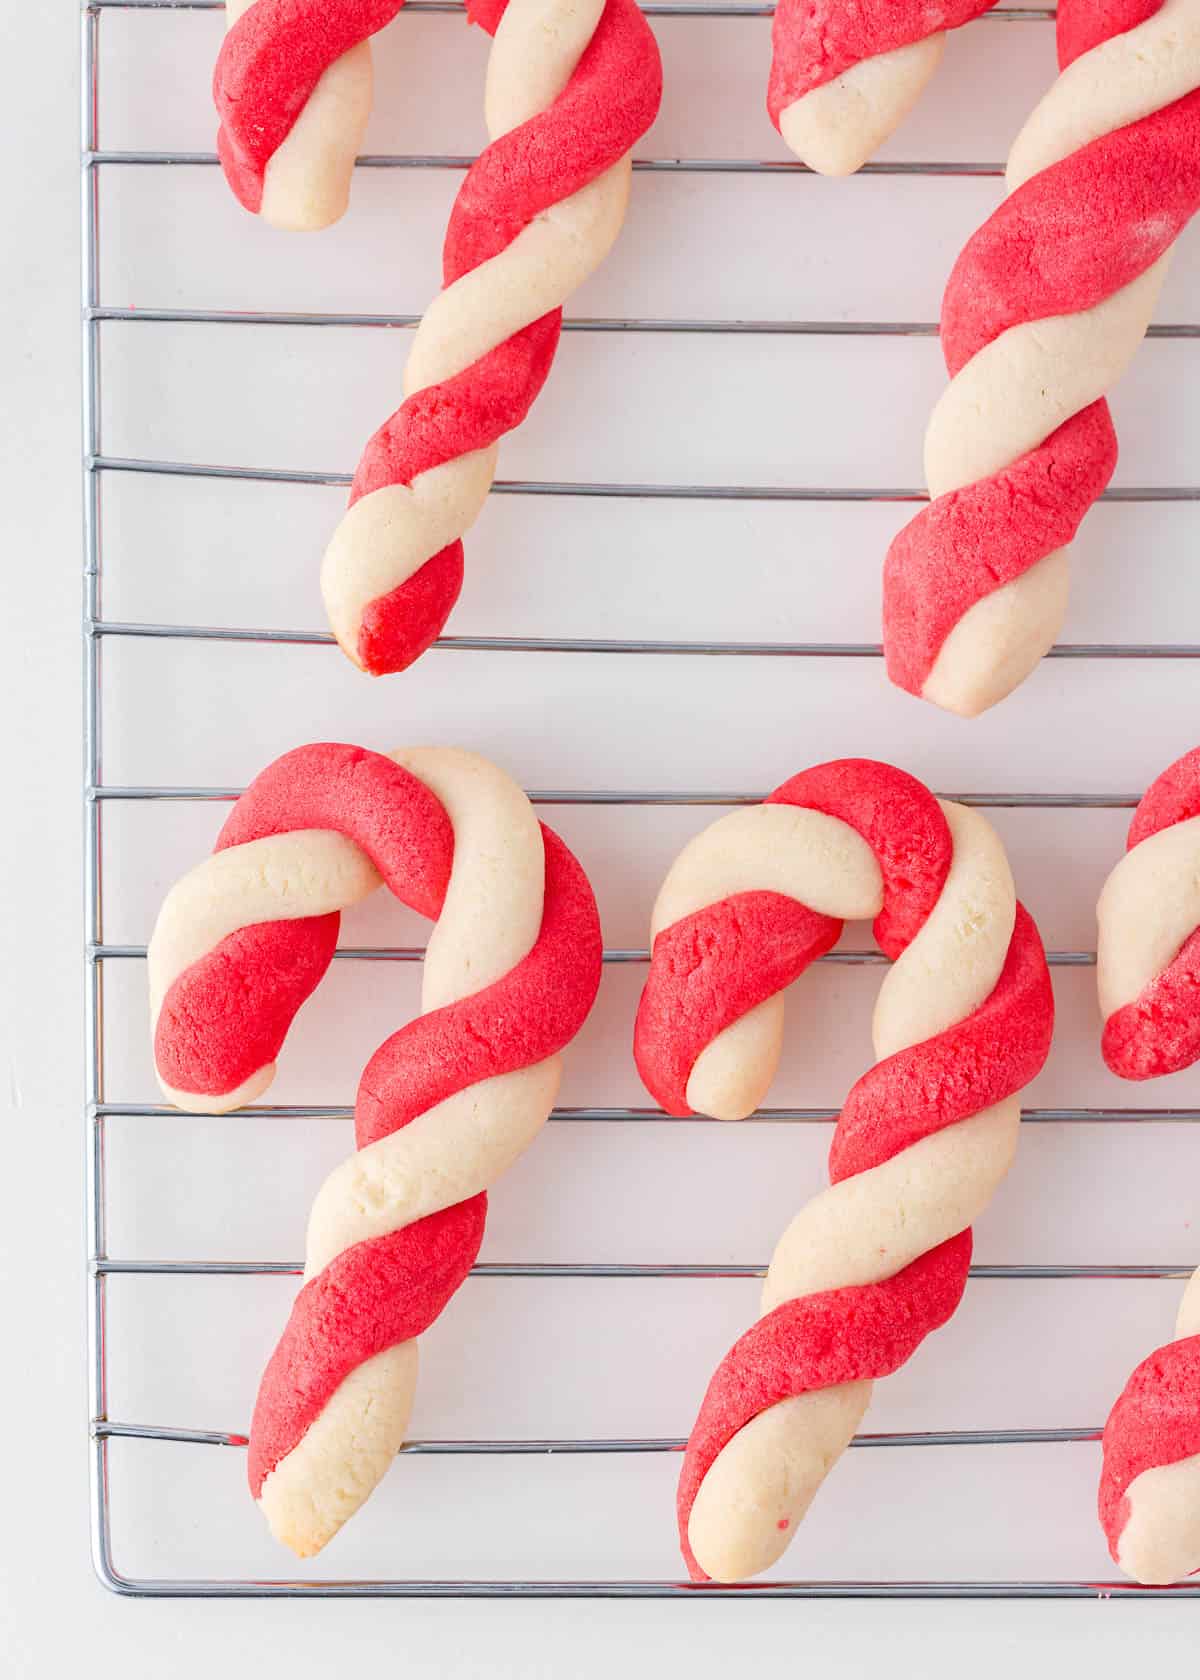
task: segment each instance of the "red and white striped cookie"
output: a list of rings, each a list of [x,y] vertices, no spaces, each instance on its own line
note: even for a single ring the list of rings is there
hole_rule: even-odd
[[[1136,1369],[1109,1417],[1103,1436],[1103,1467],[1098,1500],[1100,1518],[1114,1561],[1132,1578],[1146,1585],[1163,1585],[1200,1571],[1200,1270],[1191,1279],[1179,1309],[1173,1341],[1158,1349]]]
[[[767,111],[791,150],[811,168],[825,175],[846,176],[861,167],[907,116],[938,66],[945,44],[945,31],[965,24],[990,9],[996,0],[837,0],[778,0],[774,16]]]
[[[1126,854],[1109,875],[1098,902],[1097,985],[1104,1024],[1102,1050],[1110,1071],[1132,1081],[1178,1072],[1200,1059],[1200,747],[1177,760],[1152,784],[1136,810],[1128,833]]]
[[[968,1277],[972,1224],[1011,1165],[1019,1127],[1019,1092],[1042,1067],[1053,1031],[1053,997],[1039,933],[1015,895],[1004,848],[980,812],[937,800],[915,778],[882,763],[844,759],[797,775],[757,807],[737,811],[698,835],[673,864],[654,910],[651,966],[637,1021],[634,1052],[646,1086],[670,1114],[744,1118],[762,1102],[778,1064],[783,1034],[783,989],[838,940],[845,920],[874,917],[875,937],[893,963],[878,996],[873,1029],[878,1064],[855,1085],[838,1122],[830,1153],[831,1188],[810,1202],[782,1236],[764,1283],[761,1318],[725,1357],[709,1386],[687,1447],[677,1498],[681,1546],[693,1578],[738,1581],[766,1569],[781,1556],[828,1471],[852,1438],[868,1404],[872,1381],[897,1369],[955,1311]]]
[[[383,883],[405,904],[438,921],[426,948],[421,1015],[382,1044],[362,1074],[355,1110],[357,1152],[330,1176],[316,1196],[309,1222],[304,1285],[262,1380],[250,1434],[249,1482],[274,1534],[301,1557],[317,1553],[371,1493],[405,1438],[416,1374],[416,1337],[435,1319],[474,1263],[483,1233],[487,1189],[532,1141],[554,1105],[563,1050],[591,1010],[600,977],[601,943],[594,897],[580,865],[507,776],[483,759],[453,749],[408,749],[388,757],[349,746],[321,744],[290,752],[262,773],[236,803],[211,857],[176,884],[163,905],[148,953],[155,1053],[159,1079],[173,1103],[207,1112],[228,1112],[263,1094],[292,1017],[326,970],[336,943],[340,911]]]
[[[347,656],[372,675],[410,666],[439,634],[461,589],[463,569],[462,537],[480,513],[493,481],[499,439],[523,420],[548,374],[559,338],[562,304],[607,255],[624,221],[631,173],[630,149],[655,118],[661,95],[661,65],[655,40],[634,0],[471,0],[470,16],[496,35],[488,66],[486,116],[491,143],[468,172],[451,212],[443,259],[444,287],[416,331],[405,372],[405,401],[367,444],[353,481],[349,507],[325,555],[321,582],[330,625]]]
[[[213,77],[213,95],[219,117],[218,152],[228,183],[241,205],[278,228],[300,231],[319,230],[340,218],[348,203],[352,173],[371,107],[372,73],[369,39],[398,13],[404,0],[226,0],[226,34]]]
[[[1143,1079],[1178,1072],[1200,1059],[1200,747],[1184,755],[1157,778],[1139,804],[1130,827],[1126,853],[1106,881],[1098,905],[1097,980],[1104,1025],[1102,1048],[1107,1067],[1124,1079]],[[1160,1348],[1137,1368],[1112,1412],[1105,1430],[1099,1513],[1112,1557],[1125,1572],[1143,1584],[1164,1584],[1200,1570],[1200,1271],[1184,1293],[1172,1342]]]
[[[925,466],[932,502],[894,539],[884,571],[884,639],[890,677],[897,685],[961,715],[974,716],[1002,699],[1025,679],[1054,642],[1067,609],[1069,542],[1114,471],[1118,449],[1105,395],[1128,366],[1152,317],[1172,245],[1200,204],[1200,0],[1059,0],[1057,29],[1061,76],[1021,131],[1007,164],[1010,197],[965,247],[950,278],[942,310],[942,344],[952,381],[935,409],[926,435]]]

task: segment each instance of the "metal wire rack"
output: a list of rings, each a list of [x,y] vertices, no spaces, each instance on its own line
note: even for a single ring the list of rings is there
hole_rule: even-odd
[[[112,167],[214,167],[215,154],[101,150],[98,128],[98,42],[102,13],[113,10],[223,10],[223,0],[87,0],[82,7],[82,143],[83,482],[85,517],[85,731],[89,1369],[92,1541],[97,1574],[116,1593],[146,1597],[592,1597],[1067,1598],[1155,1596],[1122,1580],[789,1580],[745,1587],[695,1586],[682,1580],[150,1579],[123,1574],[113,1554],[107,1444],[115,1438],[245,1448],[241,1432],[120,1422],[108,1416],[105,1324],[107,1279],[116,1276],[301,1274],[300,1261],[137,1261],[108,1253],[104,1134],[110,1117],[176,1117],[171,1107],[111,1100],[105,1084],[104,975],[107,964],[145,960],[145,947],[105,942],[101,832],[106,804],[123,801],[232,801],[241,790],[232,787],[111,785],[104,782],[101,737],[102,646],[108,638],[165,638],[262,643],[330,644],[326,632],[106,620],[101,601],[101,485],[106,474],[139,473],[323,485],[349,484],[350,474],[108,456],[103,451],[100,421],[101,328],[107,322],[335,327],[413,326],[418,317],[400,315],[119,308],[100,302],[100,177]],[[447,636],[439,650],[858,659],[880,657],[880,646],[866,643],[703,642],[497,636]],[[498,495],[736,500],[919,502],[925,495],[911,488],[842,489],[724,485],[497,481]],[[567,332],[932,336],[936,323],[751,320],[575,318],[564,322]],[[682,1440],[657,1438],[414,1440],[402,1450],[413,1455],[679,1453]],[[1092,1426],[869,1434],[853,1442],[859,1449],[1093,1443],[1100,1432]],[[491,1277],[758,1278],[763,1266],[589,1264],[479,1264],[474,1275]],[[530,789],[536,804],[722,807],[757,803],[761,792]],[[1174,1265],[986,1265],[973,1267],[972,1276],[999,1279],[1186,1278],[1193,1263]],[[1025,1109],[1025,1124],[1200,1123],[1200,1108],[1060,1107]],[[948,797],[986,808],[1080,810],[1133,808],[1137,794],[954,793]],[[1050,657],[1071,660],[1200,659],[1200,644],[1096,643],[1057,646]],[[634,162],[640,171],[719,173],[804,172],[799,163],[710,158],[646,158]],[[768,17],[772,4],[660,1],[642,7],[659,19]],[[554,1122],[636,1124],[662,1119],[659,1110],[638,1107],[564,1107],[553,1111]],[[873,163],[863,172],[881,175],[998,176],[1000,163]],[[360,168],[464,170],[473,160],[461,155],[368,155]],[[408,963],[422,960],[417,947],[339,948],[342,961]],[[1200,487],[1110,489],[1108,500],[1200,501]],[[262,1105],[249,1112],[274,1117],[349,1119],[354,1111],[341,1106]],[[758,1122],[793,1124],[830,1122],[836,1109],[779,1107],[760,1111]],[[980,21],[995,24],[1049,23],[1054,10],[997,7]],[[402,14],[463,12],[458,0],[410,0]],[[836,964],[884,963],[878,951],[838,950],[820,960]],[[1051,951],[1054,968],[1094,965],[1091,950]],[[1200,325],[1179,322],[1150,329],[1159,338],[1200,338]],[[642,964],[645,949],[608,949],[605,964]],[[1200,1598],[1200,1584],[1155,1590],[1170,1597]]]

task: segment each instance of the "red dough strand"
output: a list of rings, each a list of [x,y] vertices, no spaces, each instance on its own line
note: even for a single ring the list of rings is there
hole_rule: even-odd
[[[1020,903],[1004,968],[991,994],[973,1014],[945,1032],[877,1063],[853,1086],[839,1119],[830,1148],[829,1173],[832,1184],[871,1169],[925,1138],[1004,1100],[1031,1080],[1048,1055],[1052,1010],[1049,974],[1036,924]]]
[[[826,1292],[786,1302],[752,1326],[727,1354],[711,1380],[688,1441],[677,1493],[677,1512],[681,1551],[692,1580],[708,1579],[692,1552],[688,1534],[691,1510],[705,1476],[725,1446],[747,1423],[775,1404],[816,1389],[891,1375],[912,1356],[926,1336],[949,1320],[959,1304],[969,1270],[973,1239],[969,1230],[917,1259],[907,1268],[881,1283]]]
[[[155,1034],[155,1059],[165,1082],[177,1090],[216,1095],[236,1090],[252,1072],[275,1059],[298,1009],[321,981],[337,945],[339,914],[243,927],[177,977],[165,995]],[[387,757],[352,746],[319,744],[290,751],[261,773],[237,801],[213,849],[219,851],[268,836],[303,829],[333,829],[346,835],[366,852],[392,893],[411,908],[432,919],[439,914],[453,858],[453,830],[441,804],[420,781]]]
[[[1181,1071],[1200,1060],[1200,932],[1198,928],[1183,944],[1168,966],[1145,986],[1137,998],[1108,1016],[1103,1027],[1102,1052],[1108,1068],[1120,1077],[1141,1081]],[[1184,755],[1159,776],[1139,803],[1128,833],[1127,852],[1165,829],[1200,816],[1200,747]]]
[[[1057,21],[1057,48],[1060,67],[1066,68],[1086,52],[1115,36],[1136,27],[1156,14],[1161,8],[1164,0],[1067,0],[1067,5],[1059,7]]]
[[[692,1114],[685,1092],[696,1060],[709,1043],[763,999],[788,986],[840,938],[841,924],[778,893],[741,893],[682,919],[657,935],[650,973],[636,1014],[634,1057],[644,1084],[667,1113],[681,1118]]]
[[[483,1238],[487,1197],[479,1194],[385,1237],[357,1244],[336,1257],[302,1289],[261,1381],[250,1431],[248,1478],[252,1496],[258,1500],[266,1477],[297,1446],[345,1378],[368,1359],[425,1332],[470,1272]]]
[[[942,312],[942,345],[951,377],[1007,330],[1024,323],[1090,310],[1137,279],[1168,250],[1200,205],[1200,93],[1194,93],[1083,147],[1020,186],[968,242],[948,281]],[[1104,490],[1116,465],[1117,445],[1107,403],[1103,400],[1075,415],[1031,452],[999,473],[937,499],[900,533],[889,551],[884,574],[884,639],[889,677],[908,692],[920,694],[950,632],[974,605],[1071,541],[1083,516]],[[1137,26],[1160,10],[1159,0],[1063,0],[1058,9],[1059,62],[1063,68],[1100,42]]]
[[[579,1031],[595,999],[600,974],[601,938],[594,898],[581,866],[559,837],[543,823],[541,830],[545,848],[545,880],[543,918],[538,938],[528,955],[498,982],[454,1004],[416,1018],[384,1042],[367,1065],[360,1082],[355,1113],[357,1147],[362,1148],[398,1129],[441,1101],[482,1080],[537,1063],[560,1051]]]
[[[1194,932],[1167,968],[1145,987],[1136,1000],[1108,1016],[1102,1033],[1102,1052],[1108,1068],[1121,1077],[1132,1080],[1156,1078],[1178,1072],[1200,1060],[1200,930]]]
[[[841,937],[842,924],[777,893],[757,892],[736,895],[684,919],[659,933],[635,1025],[635,1057],[643,1082],[670,1115],[687,1116],[686,1086],[699,1053],[733,1022],[794,981]],[[877,856],[885,879],[884,906],[874,928],[882,950],[893,958],[912,940],[940,895],[953,856],[949,831],[937,802],[918,781],[895,768],[865,760],[841,760],[799,773],[771,794],[766,803],[795,805],[839,818],[860,832]]]
[[[794,776],[769,795],[766,803],[803,806],[844,822],[858,831],[876,856],[883,879],[883,906],[872,930],[884,954],[894,959],[917,935],[942,893],[952,860],[953,848],[948,826],[936,800],[917,779],[889,765],[870,760],[844,759],[817,766]]]
[[[1157,778],[1141,799],[1132,819],[1127,839],[1127,849],[1132,849],[1144,840],[1165,829],[1200,815],[1200,747],[1181,756]]]
[[[889,549],[884,568],[884,629],[888,673],[892,683],[919,696],[946,638],[969,609],[998,588],[1015,580],[1048,554],[1071,542],[1084,515],[1107,486],[1117,462],[1117,440],[1106,402],[1100,401],[1080,413],[1010,468],[933,501],[898,534]]]
[[[989,10],[996,0],[867,0],[864,4],[847,5],[844,0],[779,0],[775,11],[772,36],[773,56],[768,87],[768,113],[778,129],[781,112],[803,96],[845,74],[861,61],[900,49],[941,31],[959,27]]]
[[[254,214],[260,210],[266,166],[291,130],[323,74],[339,57],[386,26],[402,7],[403,0],[257,0],[227,32],[214,71],[213,94],[220,122],[216,147],[227,179],[239,202]]]
[[[174,1090],[218,1097],[238,1090],[255,1071],[276,1060],[296,1013],[320,982],[335,952],[341,916],[336,912],[325,916],[254,925],[237,930],[214,950],[185,970],[168,989],[154,1033],[154,1060],[164,1082]]]
[[[1130,1515],[1128,1488],[1145,1471],[1170,1465],[1200,1454],[1200,1335],[1171,1342],[1151,1355],[1134,1372],[1109,1417],[1103,1436],[1103,1466],[1098,1499],[1099,1516],[1113,1559],[1117,1562],[1120,1538]]]

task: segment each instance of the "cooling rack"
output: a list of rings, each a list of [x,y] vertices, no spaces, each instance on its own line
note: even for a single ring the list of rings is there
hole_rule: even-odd
[[[123,475],[319,486],[344,486],[350,474],[106,453],[102,436],[101,343],[105,323],[222,327],[406,327],[416,315],[276,310],[243,311],[109,304],[102,295],[100,225],[101,180],[112,170],[174,168],[184,192],[193,171],[215,167],[215,155],[190,151],[101,149],[99,40],[106,12],[215,12],[222,0],[93,0],[82,7],[84,483],[85,514],[87,1103],[91,1481],[92,1538],[97,1572],[110,1589],[132,1596],[301,1596],[947,1598],[1200,1597],[1196,1584],[1146,1591],[1119,1579],[969,1579],[945,1578],[784,1578],[741,1587],[695,1586],[677,1577],[543,1578],[230,1577],[127,1572],[114,1552],[111,1443],[166,1443],[179,1453],[245,1448],[240,1431],[145,1423],[109,1415],[110,1291],[121,1278],[246,1278],[301,1274],[300,1261],[132,1259],[110,1251],[108,1229],[113,1177],[107,1140],[112,1121],[203,1123],[154,1103],[125,1101],[108,1076],[105,1028],[106,976],[144,961],[145,945],[105,939],[106,814],[119,807],[231,801],[237,786],[106,781],[102,753],[104,646],[138,640],[229,643],[258,648],[330,643],[325,632],[105,617],[102,599],[102,484]],[[566,654],[856,661],[879,659],[878,644],[845,640],[684,639],[506,635],[449,635],[431,656]],[[518,478],[496,483],[500,496],[686,502],[905,503],[923,499],[916,488]],[[589,316],[566,320],[567,333],[897,338],[936,336],[935,322]],[[1099,1416],[1060,1426],[888,1431],[860,1436],[855,1448],[912,1456],[984,1448],[1008,1455],[1043,1446],[1076,1453],[1098,1439]],[[403,1453],[438,1463],[467,1458],[625,1457],[678,1454],[683,1441],[663,1436],[565,1436],[414,1440]],[[486,1262],[474,1268],[477,1279],[588,1280],[750,1279],[762,1276],[762,1265],[570,1261]],[[754,804],[764,790],[545,786],[529,790],[535,804],[560,808],[652,810]],[[1006,1282],[1183,1280],[1194,1262],[1177,1264],[979,1264],[972,1279]],[[1200,1122],[1200,1108],[1095,1105],[1029,1107],[1022,1118],[1032,1128],[1186,1126]],[[947,796],[997,811],[1059,813],[1120,811],[1136,805],[1137,791],[1098,792],[1081,790],[952,792]],[[1096,640],[1055,647],[1052,660],[1180,662],[1200,658],[1200,645],[1185,642]],[[644,157],[634,163],[638,172],[706,175],[804,173],[794,162],[734,158]],[[637,1104],[557,1108],[552,1118],[558,1127],[646,1128],[663,1116]],[[669,20],[770,17],[771,5],[661,2],[643,8],[670,28],[687,26]],[[998,176],[1000,164],[927,160],[871,163],[864,176],[931,177]],[[461,170],[469,156],[389,153],[361,157],[362,169]],[[278,1121],[347,1121],[353,1110],[336,1104],[283,1103],[254,1108],[252,1116]],[[339,948],[342,963],[418,964],[419,945],[373,945]],[[776,1106],[761,1112],[757,1124],[817,1128],[837,1118],[833,1107]],[[1110,503],[1197,502],[1197,486],[1148,486],[1110,489]],[[1046,25],[1053,10],[1001,6],[972,28]],[[821,960],[837,970],[884,963],[877,951],[839,948]],[[1049,953],[1055,972],[1093,966],[1092,950],[1066,947]],[[605,950],[606,972],[647,961],[645,949],[621,945]],[[411,0],[400,17],[463,11],[453,0]],[[1156,325],[1152,336],[1183,341],[1200,336],[1200,325]]]

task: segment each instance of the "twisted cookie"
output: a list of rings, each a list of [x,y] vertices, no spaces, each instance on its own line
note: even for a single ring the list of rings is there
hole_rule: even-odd
[[[1098,988],[1105,1021],[1102,1052],[1111,1071],[1128,1079],[1144,1079],[1179,1071],[1200,1059],[1200,748],[1172,764],[1152,785],[1134,813],[1126,854],[1105,883],[1098,907]],[[1134,1373],[1113,1410],[1104,1433],[1104,1460],[1099,1499],[1100,1516],[1114,1562],[1144,1584],[1163,1584],[1200,1570],[1200,1271],[1192,1279],[1179,1310],[1174,1341],[1153,1353]]]
[[[496,35],[488,67],[486,118],[492,142],[469,171],[453,206],[444,249],[444,286],[415,333],[405,373],[406,400],[368,443],[354,477],[349,507],[324,557],[322,587],[331,627],[346,654],[372,675],[405,669],[436,639],[458,595],[462,580],[462,536],[478,516],[493,480],[498,439],[521,422],[545,381],[559,338],[562,303],[606,256],[624,220],[631,171],[630,148],[655,118],[661,93],[661,66],[653,36],[633,0],[509,0],[472,0],[470,16]]]
[[[321,229],[340,218],[347,205],[353,168],[370,112],[372,85],[369,39],[398,13],[404,0],[226,0],[226,34],[214,73],[213,94],[219,118],[218,152],[228,183],[242,206],[278,228],[302,231]]]
[[[1126,1079],[1145,1079],[1180,1071],[1200,1059],[1200,747],[1181,757],[1152,784],[1137,808],[1127,838],[1127,852],[1106,881],[1098,905],[1097,982],[1104,1027],[1102,1049],[1110,1071]]]
[[[989,10],[996,0],[872,0],[849,5],[846,0],[777,0],[772,33],[773,54],[768,87],[768,113],[787,144],[809,167],[823,174],[839,176],[855,172],[906,117],[937,68],[944,48],[946,29],[958,27]]]
[[[482,759],[450,749],[409,749],[390,758],[343,745],[316,745],[287,754],[264,772],[237,802],[211,857],[171,889],[148,951],[156,1065],[163,1089],[176,1104],[211,1113],[240,1107],[265,1091],[289,1023],[332,959],[341,910],[384,882],[402,902],[436,920],[423,969],[422,1014],[379,1047],[362,1075],[355,1110],[357,1150],[318,1191],[309,1222],[304,1284],[262,1380],[250,1433],[249,1482],[274,1534],[302,1557],[316,1553],[371,1493],[404,1439],[416,1377],[416,1337],[435,1319],[470,1270],[483,1236],[487,1188],[530,1143],[554,1105],[563,1049],[585,1020],[598,986],[602,948],[594,899],[580,865],[506,775]]]
[[[1118,448],[1104,395],[1127,367],[1151,319],[1172,245],[1200,202],[1200,0],[1061,0],[1058,10],[1059,79],[1015,142],[1007,167],[1011,196],[966,246],[951,276],[943,305],[942,343],[952,382],[935,408],[926,438],[925,465],[932,501],[893,542],[884,571],[884,639],[890,677],[896,684],[951,711],[974,716],[1013,691],[1052,645],[1065,615],[1068,584],[1067,544],[1114,471]]]
[[[1050,1046],[1054,1003],[1036,925],[1017,901],[1000,840],[978,812],[938,801],[915,779],[885,764],[850,759],[816,767],[783,784],[762,806],[736,811],[696,837],[672,866],[654,910],[651,968],[636,1023],[635,1054],[646,1086],[669,1113],[743,1118],[759,1106],[775,1073],[783,1039],[783,989],[838,940],[844,920],[874,916],[877,942],[894,963],[880,990],[873,1025],[878,1064],[851,1090],[829,1154],[832,1185],[797,1216],[776,1249],[763,1289],[762,1317],[725,1357],[709,1386],[686,1450],[677,1499],[681,1544],[692,1577],[736,1581],[765,1569],[781,1555],[830,1467],[851,1440],[868,1404],[872,1380],[896,1370],[956,1308],[968,1277],[972,1224],[1011,1164],[1019,1123],[1018,1092],[1040,1069]]]

